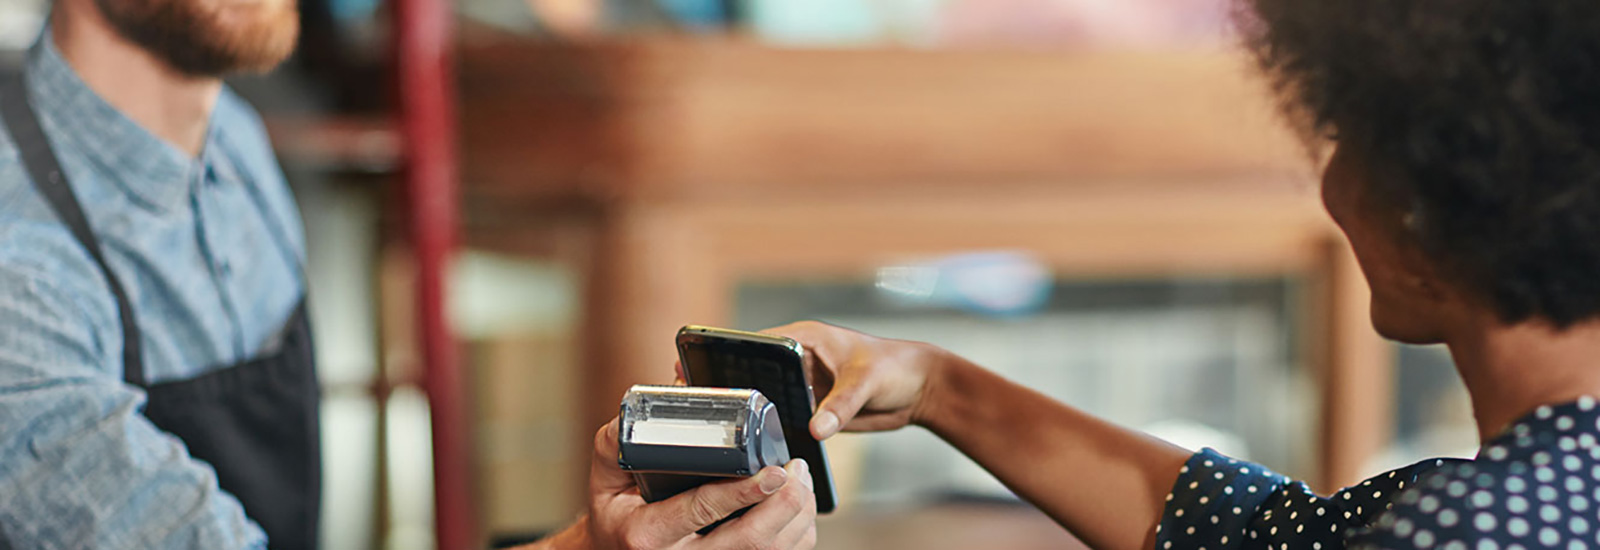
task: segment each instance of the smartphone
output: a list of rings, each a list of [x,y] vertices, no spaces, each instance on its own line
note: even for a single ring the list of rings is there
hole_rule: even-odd
[[[813,479],[818,513],[828,513],[836,509],[837,497],[823,444],[812,436],[809,427],[816,403],[805,364],[805,349],[795,340],[780,336],[692,325],[681,328],[677,335],[676,343],[686,382],[691,386],[755,389],[768,398],[777,409],[790,457],[806,459]]]

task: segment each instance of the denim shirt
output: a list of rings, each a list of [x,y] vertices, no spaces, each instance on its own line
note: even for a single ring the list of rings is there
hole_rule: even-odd
[[[181,441],[155,427],[142,414],[145,392],[124,383],[117,307],[105,279],[35,189],[8,134],[0,137],[0,547],[29,548],[264,548],[264,535],[232,496],[220,490],[212,467],[190,457]],[[127,289],[142,330],[143,358],[150,384],[189,378],[267,352],[305,291],[300,269],[304,246],[297,212],[257,114],[233,93],[224,89],[216,102],[201,155],[197,159],[159,139],[107,103],[80,79],[44,32],[26,60],[28,95],[67,176],[102,244],[108,263]]]

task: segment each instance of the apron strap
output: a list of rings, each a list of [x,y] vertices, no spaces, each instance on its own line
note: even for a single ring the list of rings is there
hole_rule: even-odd
[[[19,76],[6,83],[0,94],[0,113],[34,185],[55,213],[93,260],[108,283],[118,308],[123,340],[122,352],[124,379],[128,384],[144,387],[146,382],[141,353],[141,333],[130,301],[120,280],[113,272],[104,258],[102,248],[65,175],[29,102],[23,77]]]

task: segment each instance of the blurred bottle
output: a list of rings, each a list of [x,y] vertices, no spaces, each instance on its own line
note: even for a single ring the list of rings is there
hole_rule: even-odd
[[[872,0],[745,0],[745,10],[749,17],[749,25],[762,39],[779,44],[802,46],[845,46],[871,44],[880,41],[884,35],[884,25]]]
[[[882,43],[917,46],[1044,47],[1067,46],[1114,47],[1180,47],[1213,45],[1227,37],[1229,0],[743,0],[751,28],[763,39],[779,44],[801,46],[856,46]]]
[[[1010,46],[1067,46],[1148,48],[1206,46],[1220,42],[1229,34],[1229,0],[953,0],[943,15],[940,42],[947,45]]]
[[[679,26],[685,29],[700,32],[723,31],[733,23],[734,16],[732,3],[725,0],[655,0],[662,10]]]
[[[1036,312],[1047,304],[1054,281],[1051,271],[1035,258],[1025,253],[1009,251],[988,251],[953,255],[928,261],[880,268],[875,286],[890,300],[901,306],[914,307],[947,307],[984,315],[999,316],[1016,316]]]

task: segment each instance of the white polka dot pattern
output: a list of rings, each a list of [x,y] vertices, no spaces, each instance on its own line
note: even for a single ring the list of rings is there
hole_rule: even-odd
[[[1325,498],[1313,494],[1308,487],[1255,464],[1234,460],[1207,448],[1194,455],[1180,471],[1157,531],[1156,547],[1161,550],[1201,548],[1213,549],[1366,548],[1400,549],[1427,548],[1506,550],[1547,548],[1600,549],[1600,410],[1588,397],[1569,404],[1541,407],[1483,446],[1475,460],[1434,459],[1382,474]]]

